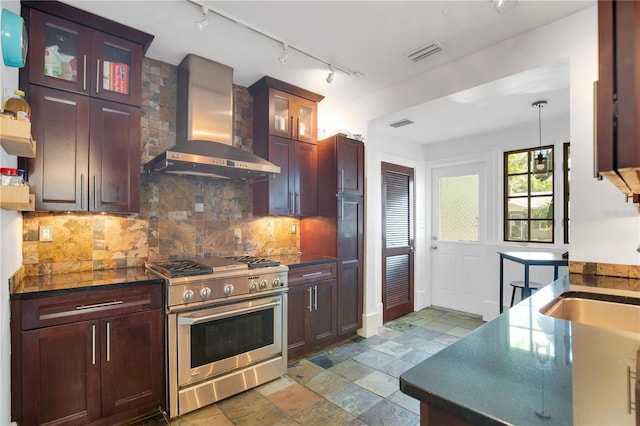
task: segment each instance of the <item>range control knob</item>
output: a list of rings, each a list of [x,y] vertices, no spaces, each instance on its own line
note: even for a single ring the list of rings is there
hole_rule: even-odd
[[[260,289],[266,289],[268,285],[268,283],[266,279],[263,279],[260,283]]]
[[[272,287],[280,287],[282,284],[280,279],[279,278],[275,278],[272,283]]]
[[[194,291],[189,289],[190,290],[186,290],[183,294],[183,300],[186,302],[192,300],[195,294]]]
[[[200,296],[204,299],[206,299],[210,297],[211,295],[211,289],[207,287],[205,287],[200,290]]]
[[[254,292],[258,290],[258,284],[256,282],[252,282],[249,288],[250,292]]]
[[[234,292],[235,288],[234,288],[233,284],[228,284],[224,286],[224,290],[223,290],[225,295],[230,295]]]

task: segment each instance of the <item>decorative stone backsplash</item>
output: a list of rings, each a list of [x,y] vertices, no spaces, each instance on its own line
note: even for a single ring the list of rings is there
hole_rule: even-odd
[[[53,273],[74,272],[140,266],[147,260],[233,254],[268,255],[297,253],[299,249],[299,233],[290,233],[293,224],[299,230],[299,220],[291,217],[252,217],[252,183],[230,182],[208,178],[143,172],[142,164],[176,144],[176,90],[177,70],[176,66],[145,58],[143,63],[141,169],[141,192],[140,213],[128,215],[73,213],[24,212],[23,225],[23,263],[25,276]],[[234,85],[234,145],[248,151],[252,151],[252,99],[246,88]],[[41,225],[52,226],[53,242],[38,242],[38,230]]]

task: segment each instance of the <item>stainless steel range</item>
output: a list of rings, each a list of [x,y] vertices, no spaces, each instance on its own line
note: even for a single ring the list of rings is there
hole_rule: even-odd
[[[268,259],[244,256],[226,258],[218,257],[150,263],[145,264],[149,271],[165,279],[166,285],[167,334],[166,343],[168,412],[172,418],[210,404],[284,375],[287,367],[287,267]]]

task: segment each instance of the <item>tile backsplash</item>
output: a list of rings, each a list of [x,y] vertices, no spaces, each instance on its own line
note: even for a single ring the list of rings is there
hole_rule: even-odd
[[[230,182],[202,177],[142,173],[142,164],[176,144],[176,66],[147,58],[143,62],[141,168],[141,196],[139,213],[127,215],[76,213],[25,212],[23,223],[23,266],[25,275],[73,272],[140,266],[146,260],[243,253],[255,255],[291,254],[299,251],[299,234],[290,232],[293,224],[299,230],[299,220],[291,217],[253,217],[252,183]],[[252,151],[252,99],[246,88],[234,85],[234,146]],[[53,233],[53,242],[38,242],[39,226],[51,226]]]

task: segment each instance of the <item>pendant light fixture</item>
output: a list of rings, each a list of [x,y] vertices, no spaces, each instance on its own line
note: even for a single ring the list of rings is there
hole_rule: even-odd
[[[548,102],[545,100],[541,100],[533,103],[532,107],[538,107],[539,141],[539,151],[536,157],[534,165],[534,175],[538,175],[538,177],[545,177],[548,173],[548,165],[547,158],[543,155],[541,145],[541,111]]]

